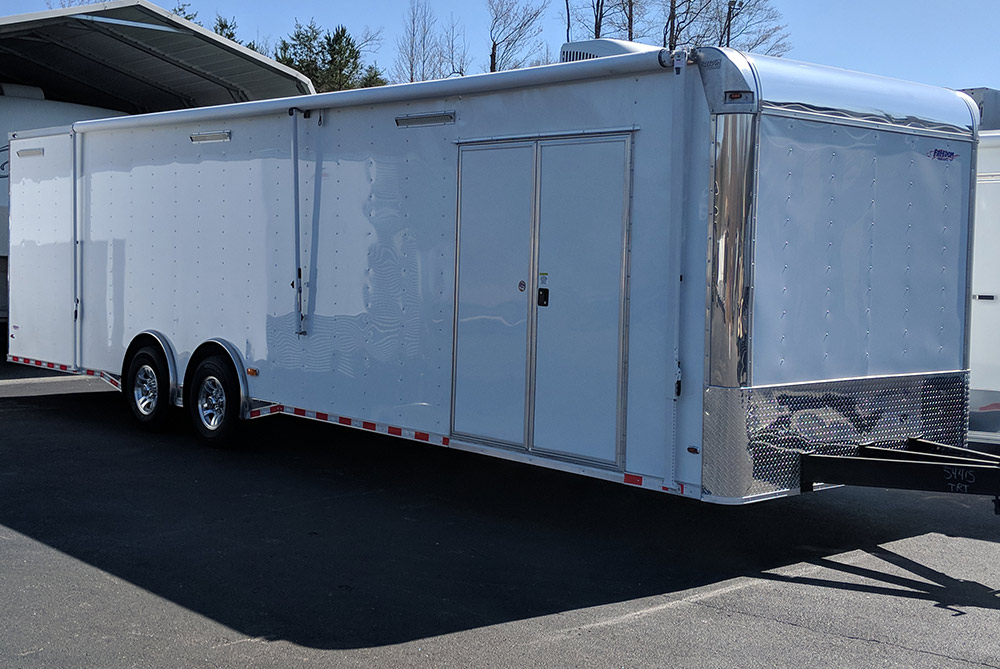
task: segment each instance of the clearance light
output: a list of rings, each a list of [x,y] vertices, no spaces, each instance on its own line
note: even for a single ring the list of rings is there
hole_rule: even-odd
[[[724,95],[725,101],[727,103],[753,103],[753,92],[749,91],[726,91]]]

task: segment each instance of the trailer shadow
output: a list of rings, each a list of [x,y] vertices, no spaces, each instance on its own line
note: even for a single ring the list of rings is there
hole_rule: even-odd
[[[934,606],[948,610],[957,616],[967,614],[958,607],[1000,610],[1000,591],[977,582],[954,578],[946,574],[882,547],[865,550],[871,556],[903,570],[913,576],[903,576],[876,569],[838,562],[825,558],[808,560],[811,564],[847,578],[852,576],[867,579],[875,584],[859,584],[833,578],[821,578],[810,576],[786,576],[764,573],[756,577],[781,582],[933,602]]]
[[[168,432],[151,436],[134,428],[119,394],[0,399],[2,500],[1,524],[251,637],[286,640],[313,648],[342,649],[387,645],[570,610],[677,592],[743,575],[782,579],[764,572],[803,561],[829,566],[828,557],[859,548],[895,560],[880,544],[932,532],[996,541],[996,522],[986,501],[952,496],[929,499],[924,494],[840,489],[744,507],[721,507],[440,448],[374,436],[343,428],[277,417],[251,422],[244,449],[227,451],[199,446],[182,420]],[[917,595],[938,605],[997,606],[987,587],[941,576]],[[885,587],[848,585],[832,579],[813,585],[860,588],[876,593],[897,594],[887,575]],[[927,579],[916,562],[906,567]]]

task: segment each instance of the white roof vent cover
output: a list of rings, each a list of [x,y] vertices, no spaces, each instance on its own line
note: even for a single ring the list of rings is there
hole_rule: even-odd
[[[652,51],[659,51],[660,47],[614,39],[601,39],[564,43],[560,50],[560,62],[569,62],[609,56]]]

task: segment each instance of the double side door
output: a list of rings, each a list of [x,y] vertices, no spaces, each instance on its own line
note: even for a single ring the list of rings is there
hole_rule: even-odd
[[[452,432],[459,437],[613,467],[621,466],[624,406],[625,312],[628,224],[630,136],[617,136],[469,145],[460,149],[459,238]]]

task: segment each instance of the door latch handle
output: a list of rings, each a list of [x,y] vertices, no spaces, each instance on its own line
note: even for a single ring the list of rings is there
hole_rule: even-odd
[[[538,288],[538,294],[537,305],[541,307],[547,307],[549,303],[549,288]]]

